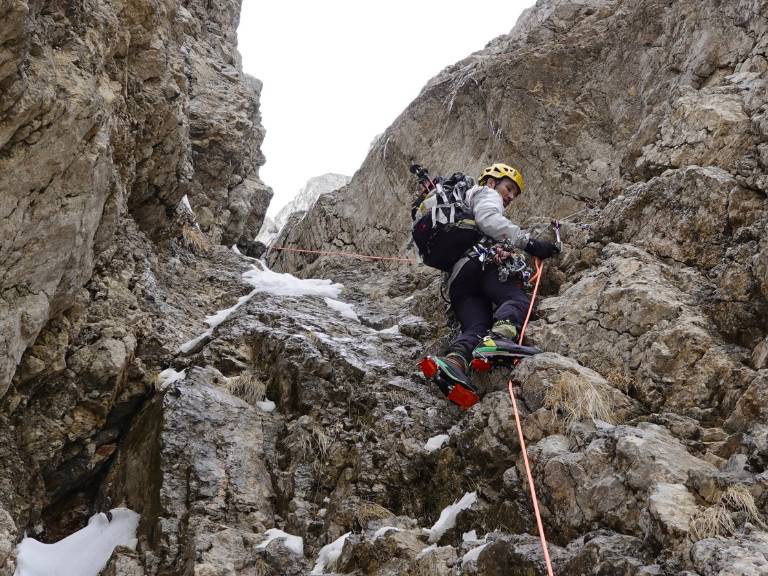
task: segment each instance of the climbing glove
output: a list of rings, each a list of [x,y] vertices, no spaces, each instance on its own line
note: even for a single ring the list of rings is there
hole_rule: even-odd
[[[534,239],[530,239],[524,249],[525,251],[533,256],[543,259],[548,258],[560,252],[560,249],[553,243],[546,241],[542,241]]]

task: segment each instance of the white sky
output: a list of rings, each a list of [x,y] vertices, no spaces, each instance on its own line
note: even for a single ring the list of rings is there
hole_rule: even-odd
[[[276,192],[268,213],[273,215],[294,196],[310,177],[329,172],[351,175],[359,168],[374,138],[385,130],[418,94],[427,81],[447,66],[484,47],[493,37],[510,32],[523,9],[534,4],[534,0],[392,0],[386,2],[368,2],[348,0],[285,0],[270,2],[243,0],[239,32],[239,49],[242,55],[244,71],[260,79],[264,83],[261,101],[262,122],[267,132],[262,149],[268,162],[260,171],[261,179]]]

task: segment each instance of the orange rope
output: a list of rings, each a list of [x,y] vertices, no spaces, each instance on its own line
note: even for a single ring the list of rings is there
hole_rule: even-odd
[[[546,539],[538,505],[538,501],[535,490],[534,483],[527,455],[527,451],[525,443],[520,419],[513,390],[513,381],[510,379],[508,384],[509,392],[512,403],[522,452],[532,499],[533,506],[543,550],[546,567],[549,576],[553,576],[553,571],[551,562],[548,551]]]
[[[520,418],[513,389],[513,381],[511,378],[508,383],[509,394],[511,399],[520,443],[534,510],[535,516],[542,545],[545,562],[547,568],[548,576],[553,576],[552,564],[549,555],[543,524],[541,517],[533,478],[527,454],[527,450],[526,446]],[[532,279],[535,279],[535,284],[526,318],[520,334],[519,344],[522,345],[524,334],[528,324],[533,308],[540,282],[543,268],[542,261],[538,258],[534,259],[536,272]]]
[[[527,327],[533,309],[541,278],[543,267],[542,260],[534,256],[534,263],[536,270],[534,274],[529,281],[534,281],[535,283],[534,288],[525,321],[521,330],[518,344],[522,346],[525,331]]]
[[[421,261],[413,259],[395,257],[373,256],[355,253],[336,251],[323,251],[291,248],[274,246],[269,249],[272,250],[276,250],[294,252],[341,256],[365,259],[374,260],[380,260],[397,261],[417,264]]]

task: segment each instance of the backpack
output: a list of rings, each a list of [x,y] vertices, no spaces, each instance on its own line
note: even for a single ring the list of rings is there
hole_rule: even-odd
[[[469,251],[482,237],[466,201],[466,192],[474,186],[474,180],[461,173],[455,173],[447,179],[435,178],[434,187],[419,198],[412,212],[413,223],[412,236],[423,262],[427,265],[447,272],[451,271],[453,265]]]

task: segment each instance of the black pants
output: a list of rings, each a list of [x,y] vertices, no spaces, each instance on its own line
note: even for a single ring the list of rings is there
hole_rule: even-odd
[[[529,298],[520,282],[512,280],[501,282],[498,278],[498,268],[492,264],[487,264],[484,271],[477,260],[472,259],[466,262],[451,285],[449,295],[454,312],[461,326],[461,334],[449,345],[448,352],[457,352],[470,362],[472,358],[472,351],[488,333],[493,323],[498,320],[510,320],[520,329],[524,321],[530,302]],[[494,313],[492,305],[497,306]]]

